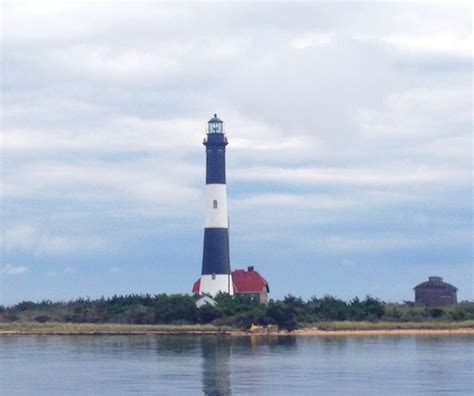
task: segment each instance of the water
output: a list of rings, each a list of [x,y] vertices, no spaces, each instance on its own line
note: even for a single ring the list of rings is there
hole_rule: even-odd
[[[0,337],[0,389],[2,395],[121,395],[125,394],[146,395],[200,395],[270,395],[348,394],[353,395],[427,394],[472,394],[473,387],[474,347],[474,336],[443,336],[299,337],[273,337],[269,338],[245,337],[181,336],[6,336]]]

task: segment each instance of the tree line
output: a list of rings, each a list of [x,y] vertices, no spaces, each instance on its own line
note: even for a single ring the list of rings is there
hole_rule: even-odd
[[[248,328],[252,323],[258,325],[277,325],[281,328],[291,330],[301,326],[330,321],[380,321],[403,322],[413,321],[418,322],[434,320],[454,321],[474,319],[474,303],[464,303],[451,307],[429,309],[424,307],[416,306],[412,307],[400,304],[388,304],[370,296],[363,299],[355,298],[347,302],[332,296],[325,296],[321,298],[313,297],[307,300],[290,295],[280,300],[272,300],[267,304],[261,304],[239,296],[231,296],[227,294],[220,294],[215,297],[216,304],[196,307],[194,295],[172,294],[143,295],[133,294],[99,299],[78,299],[66,302],[42,301],[38,302],[24,301],[10,307],[0,306],[0,322],[17,321],[90,323],[166,324],[214,324],[220,326],[224,325],[242,328]]]

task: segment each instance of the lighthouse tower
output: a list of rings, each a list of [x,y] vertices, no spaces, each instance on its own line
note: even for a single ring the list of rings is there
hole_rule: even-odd
[[[206,148],[206,175],[205,198],[205,223],[202,268],[199,286],[199,293],[206,293],[213,296],[220,292],[233,294],[233,288],[230,269],[229,254],[228,218],[227,203],[225,160],[225,149],[228,142],[224,133],[223,122],[215,113],[213,118],[208,121],[207,135],[203,143]]]

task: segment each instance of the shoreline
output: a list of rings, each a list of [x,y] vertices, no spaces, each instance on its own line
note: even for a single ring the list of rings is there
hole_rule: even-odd
[[[392,323],[392,327],[384,323],[372,325],[364,322],[360,322],[360,328],[345,328],[344,324],[332,324],[329,328],[311,327],[305,327],[290,332],[283,330],[269,330],[263,329],[253,332],[227,327],[220,327],[209,325],[141,325],[119,324],[98,324],[82,323],[78,324],[66,323],[46,323],[26,322],[20,323],[0,323],[0,336],[36,335],[55,336],[94,336],[127,335],[131,336],[140,335],[151,335],[174,336],[179,335],[190,336],[201,336],[205,335],[218,336],[255,336],[259,337],[272,336],[383,336],[440,335],[446,336],[465,335],[474,335],[474,327],[469,323],[431,323],[427,326],[422,324],[412,324],[403,329],[401,324]]]
[[[420,335],[474,335],[474,328],[443,329],[442,328],[436,329],[435,328],[429,329],[421,329],[382,329],[360,330],[331,330],[309,329],[299,329],[294,331],[292,335],[299,336],[387,336]]]
[[[134,332],[136,331],[124,332],[108,332],[104,331],[82,332],[45,332],[0,331],[0,337],[5,336],[215,336],[224,337],[228,336],[233,337],[285,337],[289,336],[300,337],[350,336],[417,336],[421,335],[432,336],[474,335],[474,330],[469,328],[464,329],[448,330],[441,329],[419,330],[341,330],[337,330],[325,331],[321,330],[313,331],[291,331],[293,332],[280,331],[265,333],[252,333],[243,331],[219,332],[172,332],[152,331]]]

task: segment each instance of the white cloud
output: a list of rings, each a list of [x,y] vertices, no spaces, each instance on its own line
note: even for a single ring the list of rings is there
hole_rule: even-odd
[[[3,247],[8,251],[24,251],[36,255],[63,254],[73,252],[86,252],[107,250],[109,247],[105,239],[97,236],[92,236],[53,234],[39,230],[39,229],[29,224],[16,224],[5,230],[3,237]]]
[[[265,208],[284,208],[293,215],[295,210],[316,210],[319,212],[327,210],[358,209],[370,207],[372,208],[385,205],[389,205],[412,202],[418,202],[427,197],[420,195],[396,192],[380,191],[367,189],[362,191],[351,191],[350,193],[338,194],[320,193],[288,194],[268,193],[254,194],[234,199],[231,200],[232,209],[237,211],[242,210],[256,211]]]
[[[177,157],[197,148],[202,140],[204,127],[202,120],[173,118],[169,119],[148,119],[136,117],[118,115],[111,117],[106,114],[100,113],[90,114],[89,110],[98,108],[84,105],[82,111],[77,115],[85,119],[92,118],[98,126],[75,126],[68,123],[64,126],[49,128],[20,126],[28,115],[34,118],[35,114],[43,113],[49,107],[56,107],[56,112],[70,114],[69,106],[74,106],[74,102],[66,101],[59,99],[48,104],[37,102],[21,108],[17,105],[12,107],[6,106],[3,114],[7,120],[3,136],[2,145],[8,154],[17,153],[41,153],[70,151],[74,152],[95,154],[116,152],[121,153],[146,152],[165,152],[178,147],[181,149],[175,152]],[[42,120],[44,124],[48,124],[47,120]],[[33,112],[28,114],[31,107]],[[80,107],[73,111],[78,112]]]
[[[466,185],[471,179],[470,169],[451,169],[444,167],[425,166],[415,165],[411,166],[400,163],[392,166],[378,169],[350,167],[339,168],[327,167],[286,167],[268,167],[242,168],[233,172],[232,176],[237,179],[244,180],[270,181],[275,183],[296,184],[330,184],[344,186],[406,186],[411,185],[416,186],[421,184],[432,185]]]
[[[296,49],[304,49],[312,47],[316,47],[325,46],[329,45],[333,39],[333,37],[331,34],[323,33],[309,33],[302,35],[295,38],[291,41],[291,46]]]
[[[402,50],[417,52],[436,54],[441,54],[459,56],[468,58],[472,58],[472,47],[473,39],[472,34],[467,36],[453,36],[444,34],[432,35],[403,35],[399,34],[386,37],[381,40],[384,42],[394,46]]]
[[[10,264],[6,264],[1,270],[1,274],[2,273],[6,275],[17,275],[26,273],[29,269],[28,267],[19,265],[20,266],[15,266]]]
[[[186,8],[172,5],[153,4],[153,0],[144,0],[131,6],[120,0],[107,0],[99,2],[91,2],[80,3],[73,1],[61,1],[53,0],[41,2],[27,0],[19,2],[6,2],[2,8],[4,16],[4,36],[11,42],[21,45],[60,43],[74,41],[79,39],[86,40],[99,36],[103,37],[108,31],[126,28],[127,38],[135,36],[133,27],[138,29],[144,20],[150,23],[155,23],[160,26],[173,26],[176,18],[185,17],[189,14]],[[23,29],[17,29],[20,25]]]
[[[435,138],[462,133],[467,136],[467,129],[472,120],[471,108],[472,98],[471,89],[464,88],[413,89],[403,92],[393,93],[387,97],[383,106],[372,108],[359,108],[356,116],[364,134],[371,137],[403,139],[409,143],[415,140]]]
[[[180,59],[173,58],[169,54],[163,55],[168,49],[154,48],[145,49],[127,48],[112,48],[108,46],[88,45],[79,45],[51,50],[47,62],[52,63],[71,71],[75,73],[90,74],[103,79],[157,79],[176,74],[180,67]]]
[[[24,249],[29,248],[34,241],[35,237],[35,229],[31,225],[25,224],[19,224],[4,231],[3,238],[3,246],[9,249],[16,248],[20,249]]]
[[[425,248],[429,248],[433,247],[462,245],[470,242],[472,238],[471,231],[459,229],[449,233],[438,231],[422,235],[391,234],[389,235],[365,235],[343,234],[337,235],[325,234],[318,238],[309,238],[305,240],[301,240],[293,241],[297,244],[301,244],[309,249],[326,252],[377,252],[393,250],[400,251],[408,249]]]
[[[473,155],[472,148],[473,150],[472,139],[467,132],[465,135],[455,136],[449,136],[443,137],[430,141],[421,143],[410,148],[407,148],[408,153],[412,156],[420,158],[424,155],[432,158],[443,159],[445,158],[453,161],[460,160],[467,164],[471,161]]]
[[[33,197],[45,200],[66,200],[78,204],[82,202],[106,204],[106,212],[102,212],[102,216],[109,212],[136,214],[146,212],[148,216],[174,218],[191,217],[200,213],[203,189],[200,182],[196,187],[197,180],[204,184],[203,171],[186,164],[177,165],[172,160],[158,161],[149,161],[127,162],[120,164],[111,164],[106,162],[86,163],[79,165],[47,164],[35,164],[15,170],[14,174],[4,176],[3,195],[5,199],[17,199]],[[40,245],[49,250],[60,250],[62,245],[66,251],[72,242],[65,238],[48,235],[45,242]]]

